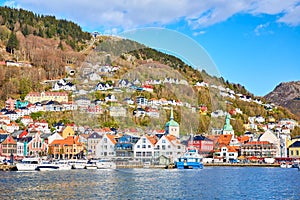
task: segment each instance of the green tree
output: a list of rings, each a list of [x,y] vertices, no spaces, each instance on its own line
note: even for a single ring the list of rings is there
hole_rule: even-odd
[[[6,51],[10,53],[14,53],[14,49],[15,50],[19,48],[19,42],[17,38],[15,33],[11,32],[9,39],[6,46]]]

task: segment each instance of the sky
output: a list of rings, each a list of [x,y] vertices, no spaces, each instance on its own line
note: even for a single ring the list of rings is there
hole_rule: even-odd
[[[90,32],[97,31],[103,34],[116,35],[132,38],[149,46],[177,55],[196,68],[201,69],[207,67],[210,73],[219,75],[230,82],[243,84],[252,94],[259,96],[265,95],[274,89],[280,82],[284,82],[300,80],[300,0],[211,0],[207,1],[201,0],[146,0],[142,1],[136,0],[91,0],[87,1],[75,0],[53,0],[49,1],[35,0],[0,0],[0,5],[26,9],[43,15],[53,15],[60,19],[65,19],[75,22],[85,30]]]

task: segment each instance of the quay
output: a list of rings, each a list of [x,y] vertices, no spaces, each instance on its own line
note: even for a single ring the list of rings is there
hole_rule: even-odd
[[[262,163],[264,164],[256,163],[203,163],[204,167],[225,167],[223,166],[228,167],[280,167],[280,164],[270,164]]]
[[[0,164],[0,171],[13,171],[17,170],[16,166],[14,165],[10,165]]]

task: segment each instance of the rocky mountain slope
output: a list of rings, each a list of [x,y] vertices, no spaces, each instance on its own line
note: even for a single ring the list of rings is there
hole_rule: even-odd
[[[300,118],[300,81],[293,81],[291,82],[285,82],[281,83],[271,92],[265,96],[266,99],[271,102],[286,108],[296,115]]]

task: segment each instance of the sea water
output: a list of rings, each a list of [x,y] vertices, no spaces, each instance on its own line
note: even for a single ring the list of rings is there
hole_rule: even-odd
[[[106,170],[79,170],[59,171],[37,172],[0,172],[0,199],[257,199],[300,199],[300,172],[296,169],[268,168],[258,167],[205,167],[204,169],[196,170],[160,169],[128,169]]]

